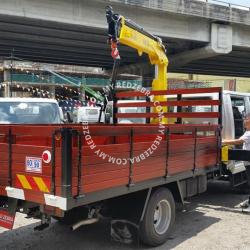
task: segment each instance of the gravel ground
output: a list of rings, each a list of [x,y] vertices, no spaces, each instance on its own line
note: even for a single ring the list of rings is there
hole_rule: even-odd
[[[249,196],[231,191],[229,187],[223,183],[214,183],[209,186],[208,192],[193,198],[188,202],[186,211],[177,211],[175,228],[167,242],[162,246],[154,249],[164,250],[169,249],[219,249],[250,249],[250,238],[249,234],[250,214],[242,214],[238,204]],[[73,249],[96,250],[103,249],[123,250],[136,249],[150,249],[143,246],[127,245],[119,244],[110,240],[109,227],[108,221],[97,224],[83,227],[72,233],[68,227],[61,225],[54,221],[50,227],[41,232],[34,232],[32,228],[38,224],[37,220],[25,219],[23,215],[18,214],[16,219],[14,231],[7,231],[0,228],[0,249],[47,249],[45,250],[54,249],[66,250]]]

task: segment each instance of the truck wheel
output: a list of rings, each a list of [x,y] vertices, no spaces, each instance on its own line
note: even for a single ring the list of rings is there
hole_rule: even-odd
[[[152,246],[157,246],[162,244],[166,241],[168,236],[172,229],[175,219],[175,202],[172,193],[166,188],[160,188],[154,192],[151,196],[149,200],[143,220],[140,226],[140,238],[143,243]]]

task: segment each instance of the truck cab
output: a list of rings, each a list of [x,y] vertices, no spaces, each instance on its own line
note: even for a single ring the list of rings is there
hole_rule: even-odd
[[[119,107],[118,110],[119,113],[144,113],[146,112],[146,108],[144,107]],[[113,123],[113,101],[109,101],[107,105],[105,111],[105,123]],[[120,124],[126,123],[131,124],[135,123],[140,124],[144,124],[146,123],[146,119],[144,118],[119,118],[117,122]],[[137,103],[145,102],[144,100],[119,100],[118,103],[134,103],[139,102]]]
[[[100,109],[100,107],[84,106],[82,107],[77,108],[75,112],[74,113],[74,117],[73,121],[76,123],[88,122],[89,123],[98,123],[99,119]],[[102,118],[100,122],[103,122],[103,120]]]
[[[230,91],[222,91],[222,139],[230,140],[231,139],[236,139],[243,135],[245,131],[243,121],[244,117],[250,115],[250,93],[245,93]],[[224,176],[227,176],[226,180],[228,180],[228,176],[233,187],[245,186],[241,184],[250,183],[248,177],[247,170],[243,161],[236,161],[232,160],[224,163]],[[179,112],[214,112],[218,111],[216,106],[210,106],[205,105],[201,106],[183,106]],[[218,98],[218,94],[213,93],[209,94],[204,94],[195,95],[193,94],[182,95],[182,100],[195,101],[200,99],[207,100],[215,100]],[[200,118],[196,119],[192,118],[183,118],[180,123],[187,124],[215,124],[217,119],[211,118]],[[168,111],[173,112],[178,112],[177,107],[173,107]],[[167,100],[175,100],[174,97],[169,96]],[[169,123],[175,123],[175,120],[170,120]],[[241,146],[237,146],[237,150],[241,148]]]
[[[249,115],[250,113],[250,100],[249,102],[250,94],[248,93],[244,93],[229,91],[223,91],[223,131],[222,129],[224,139],[232,139],[239,138],[244,132],[243,119],[244,117]]]
[[[239,138],[244,132],[243,118],[248,115],[250,115],[250,93],[244,93],[224,90],[222,93],[222,101],[223,99],[222,108],[222,139],[232,139]],[[204,106],[186,106],[182,107],[181,112],[214,112],[218,111],[216,106],[202,105]],[[191,94],[187,94],[182,96],[182,100],[192,100],[194,101],[202,99],[205,100],[215,100],[218,98],[218,94],[213,93],[209,94],[201,94],[197,95]],[[216,123],[216,119],[210,118],[205,119],[203,118],[199,119],[187,118],[182,119],[182,123],[187,124],[212,124]],[[169,112],[178,112],[177,107],[170,107]],[[174,96],[169,96],[167,101],[172,101],[176,99]],[[169,123],[175,123],[175,120],[169,120]]]
[[[59,107],[57,101],[53,99],[39,98],[0,98],[0,124],[57,124],[62,123],[62,112]]]

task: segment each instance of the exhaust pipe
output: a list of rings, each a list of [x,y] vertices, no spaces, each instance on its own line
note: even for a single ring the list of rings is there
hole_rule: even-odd
[[[74,231],[80,227],[86,225],[88,225],[96,223],[99,221],[99,218],[90,218],[92,219],[87,219],[80,221],[76,223],[71,226],[71,230]]]

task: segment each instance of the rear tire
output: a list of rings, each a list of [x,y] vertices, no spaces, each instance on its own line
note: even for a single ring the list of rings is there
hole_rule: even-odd
[[[161,188],[153,192],[149,200],[143,220],[140,226],[140,238],[143,243],[150,246],[158,246],[162,244],[166,241],[168,236],[172,229],[175,221],[175,202],[172,193],[166,188]]]

